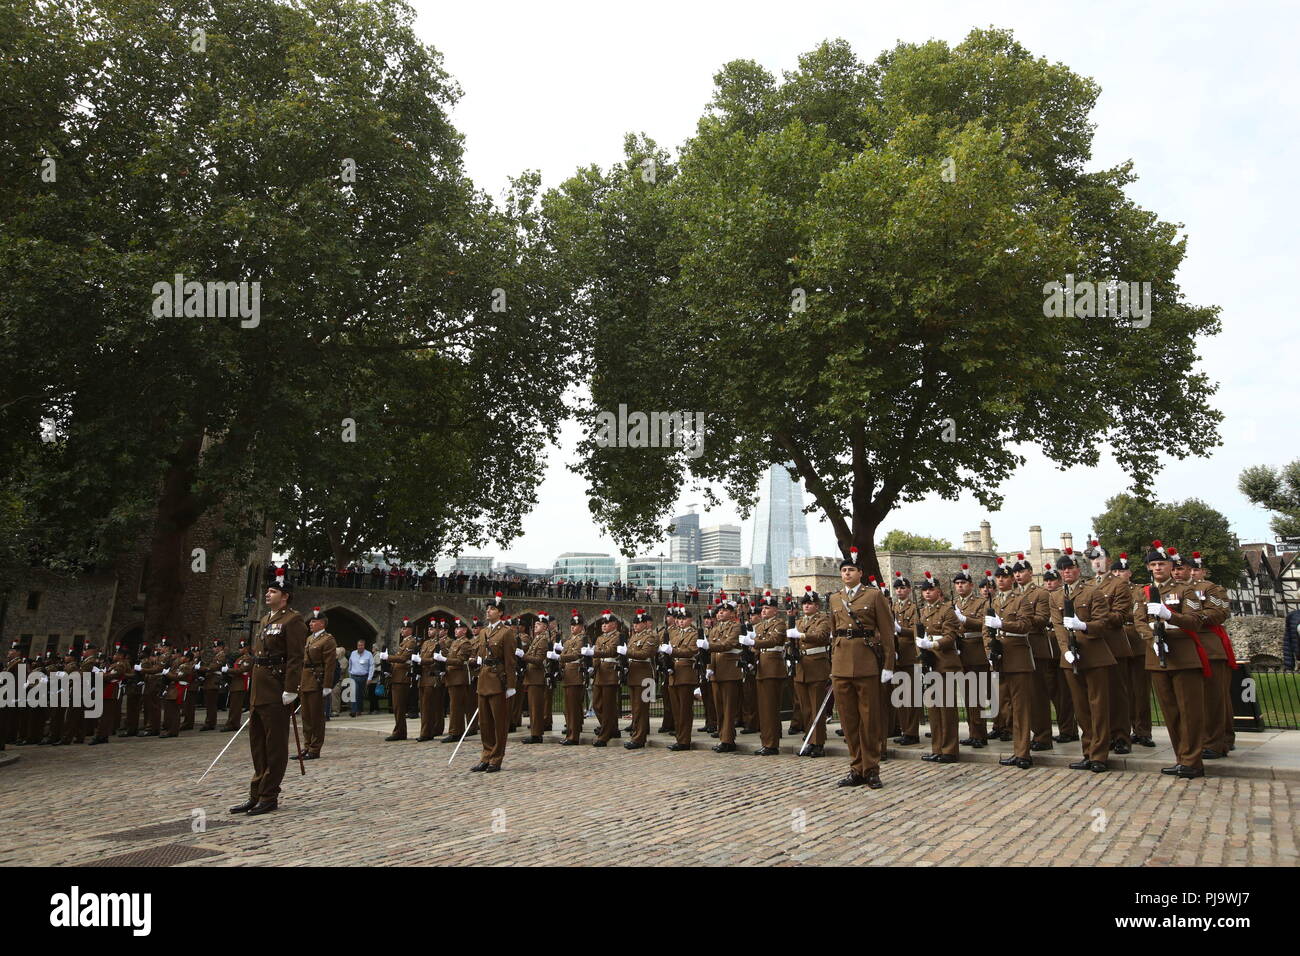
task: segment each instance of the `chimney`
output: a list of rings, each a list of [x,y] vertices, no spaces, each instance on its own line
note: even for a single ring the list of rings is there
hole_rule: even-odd
[[[992,552],[991,525],[989,521],[985,520],[980,522],[979,539],[979,550],[986,552]]]
[[[1061,533],[1062,551],[1068,548],[1072,548],[1072,533]]]
[[[1036,525],[1029,527],[1029,552],[1033,560],[1037,561],[1042,552],[1043,548],[1042,531],[1041,526]]]

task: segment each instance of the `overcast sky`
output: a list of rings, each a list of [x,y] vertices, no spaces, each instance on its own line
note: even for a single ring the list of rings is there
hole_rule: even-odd
[[[674,152],[689,135],[712,93],[712,76],[728,60],[751,57],[778,76],[823,39],[844,37],[863,61],[903,40],[960,42],[973,27],[1008,27],[1030,51],[1096,80],[1102,91],[1095,111],[1094,169],[1133,159],[1139,180],[1129,190],[1140,205],[1184,227],[1189,249],[1178,279],[1189,302],[1221,305],[1223,332],[1201,346],[1203,364],[1221,387],[1214,401],[1225,414],[1221,445],[1211,457],[1169,462],[1154,485],[1161,501],[1198,496],[1225,513],[1242,540],[1272,540],[1266,513],[1252,507],[1236,490],[1236,475],[1249,463],[1279,465],[1300,456],[1294,384],[1300,379],[1300,324],[1284,290],[1297,261],[1300,76],[1294,47],[1300,12],[1284,3],[980,3],[658,2],[652,5],[581,2],[451,4],[411,0],[419,13],[417,33],[441,52],[465,92],[452,117],[466,138],[468,170],[479,186],[499,196],[509,175],[536,168],[549,188],[592,161],[604,167],[620,159],[624,132],[643,132]],[[1025,547],[1029,525],[1041,524],[1049,545],[1065,530],[1081,540],[1107,497],[1124,490],[1125,477],[1112,460],[1064,473],[1030,449],[1026,466],[1006,484],[1003,510],[986,515],[973,500],[930,500],[898,508],[883,526],[949,538],[956,544],[986,516],[1002,549]],[[542,567],[566,550],[618,552],[588,517],[585,483],[564,467],[573,457],[577,430],[569,428],[550,460],[538,507],[524,522],[524,535],[506,548],[487,547],[481,552]],[[807,517],[813,553],[835,555],[834,537],[815,511]],[[703,515],[702,524],[740,520],[731,506]],[[751,521],[744,523],[744,561],[749,557]]]

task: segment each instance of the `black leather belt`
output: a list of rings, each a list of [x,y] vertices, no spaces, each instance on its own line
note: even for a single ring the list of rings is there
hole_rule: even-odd
[[[287,657],[282,654],[277,656],[263,656],[254,658],[254,664],[261,666],[278,666],[286,663]]]
[[[837,629],[833,631],[835,637],[858,638],[874,637],[875,633],[872,629]]]

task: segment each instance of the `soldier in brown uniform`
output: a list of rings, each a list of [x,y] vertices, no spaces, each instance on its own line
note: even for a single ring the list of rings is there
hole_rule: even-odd
[[[1034,582],[1034,567],[1020,552],[1011,567],[1017,591],[1022,595],[1021,612],[1028,620],[1028,641],[1036,666],[1030,677],[1030,699],[1033,731],[1030,752],[1052,750],[1054,741],[1052,730],[1052,706],[1057,703],[1063,734],[1067,725],[1073,727],[1073,704],[1066,692],[1063,701],[1057,701],[1058,692],[1065,686],[1057,661],[1056,641],[1050,630],[1050,610],[1047,590]],[[1044,571],[1053,575],[1059,585],[1059,577],[1049,564]]]
[[[789,675],[785,657],[787,638],[786,617],[781,611],[776,598],[767,590],[759,601],[758,619],[752,635],[740,637],[741,643],[752,648],[757,657],[755,676],[757,687],[757,713],[761,747],[754,754],[762,756],[779,754],[781,731],[780,710],[782,691]]]
[[[142,659],[140,672],[144,679],[142,698],[145,728],[139,736],[158,736],[161,728],[163,679],[162,673],[167,667],[170,660],[170,653],[166,646],[166,638],[163,638],[159,646],[152,648],[149,654]]]
[[[1131,754],[1131,697],[1128,660],[1133,654],[1127,631],[1127,623],[1132,612],[1131,591],[1126,579],[1109,570],[1108,554],[1097,540],[1091,540],[1085,554],[1093,568],[1097,588],[1110,597],[1112,604],[1124,607],[1124,614],[1118,625],[1105,629],[1105,637],[1117,665],[1109,670],[1109,704],[1110,750],[1118,754]]]
[[[622,646],[619,630],[619,621],[606,609],[601,616],[601,633],[593,646],[583,648],[581,653],[591,658],[595,669],[593,679],[593,699],[599,724],[599,733],[592,746],[605,747],[609,739],[617,734],[620,698],[617,665],[618,648]]]
[[[420,669],[420,732],[417,742],[439,740],[444,733],[445,712],[447,692],[445,681],[446,653],[449,643],[446,627],[442,620],[431,619],[427,625],[425,639],[419,648],[417,665]]]
[[[121,700],[125,693],[126,682],[131,678],[132,672],[124,648],[118,644],[112,659],[104,670],[104,709],[98,721],[91,744],[107,743],[116,729],[120,715]]]
[[[933,653],[938,693],[936,704],[931,706],[927,695],[927,708],[930,718],[932,749],[930,754],[923,755],[922,760],[940,763],[957,763],[959,753],[957,696],[955,682],[946,675],[962,673],[962,663],[959,650],[962,628],[952,604],[945,601],[938,581],[927,571],[921,584],[923,603],[919,610],[918,623],[925,628],[925,637],[916,637],[917,650]]]
[[[1207,685],[1206,714],[1206,738],[1203,759],[1219,759],[1235,748],[1233,693],[1234,677],[1232,672],[1239,669],[1231,639],[1223,627],[1230,613],[1230,602],[1226,589],[1208,578],[1200,551],[1193,551],[1190,561],[1190,601],[1193,596],[1216,639],[1204,638],[1212,673]],[[1222,723],[1216,722],[1215,713],[1221,707]]]
[[[213,731],[217,730],[219,701],[222,679],[222,667],[226,665],[227,650],[223,642],[218,638],[213,638],[209,647],[204,649],[200,662],[200,673],[203,679],[202,694],[205,707],[205,721],[199,731]]]
[[[1132,743],[1154,749],[1155,743],[1151,735],[1152,722],[1150,698],[1151,694],[1150,679],[1145,667],[1145,650],[1147,642],[1136,625],[1134,610],[1138,602],[1145,602],[1145,588],[1131,583],[1132,572],[1127,553],[1122,553],[1112,565],[1111,570],[1122,578],[1130,589],[1131,602],[1125,628],[1133,655],[1126,659],[1129,667],[1129,684],[1131,692],[1131,721]]]
[[[1106,772],[1110,745],[1109,670],[1116,666],[1106,632],[1122,628],[1126,612],[1119,591],[1103,591],[1094,580],[1080,581],[1081,569],[1072,548],[1067,548],[1056,563],[1064,586],[1049,595],[1053,629],[1061,656],[1061,668],[1069,685],[1082,733],[1082,759],[1068,766],[1072,769]],[[1073,605],[1073,614],[1066,613],[1067,594]],[[1077,642],[1077,649],[1071,649],[1071,644]]]
[[[516,652],[518,639],[514,627],[503,623],[504,603],[500,592],[496,592],[493,602],[487,605],[487,624],[479,630],[475,643],[476,660],[479,666],[478,685],[478,711],[482,748],[480,762],[470,769],[475,772],[496,772],[500,770],[508,738],[509,700],[516,695]]]
[[[141,642],[133,661],[128,653],[128,660],[131,670],[126,683],[126,716],[121,730],[118,731],[118,736],[125,737],[140,736],[140,719],[142,711],[144,681],[141,661],[148,655],[149,649],[148,644]]]
[[[1033,718],[1033,674],[1037,667],[1029,640],[1029,632],[1034,621],[1033,600],[1015,585],[1013,569],[1000,560],[996,575],[996,590],[984,623],[989,630],[990,650],[996,656],[1000,650],[999,672],[998,710],[1010,714],[1009,724],[1014,753],[999,760],[1001,765],[1027,769],[1033,764],[1030,755]]]
[[[740,660],[742,654],[740,641],[741,627],[736,614],[736,602],[723,593],[716,607],[713,625],[706,634],[710,653],[710,666],[705,676],[713,685],[718,718],[719,743],[711,748],[716,752],[723,753],[735,751],[736,724],[741,715],[742,674]]]
[[[1050,739],[1058,743],[1074,742],[1080,740],[1078,719],[1074,711],[1073,698],[1061,668],[1054,663],[1047,668],[1055,671],[1055,677],[1047,681],[1048,687],[1054,687],[1049,704],[1055,707],[1059,733]],[[1048,660],[1059,662],[1061,654],[1050,618],[1050,595],[1063,587],[1060,574],[1052,564],[1044,566],[1042,589],[1049,599],[1046,638],[1050,652]],[[1037,647],[1031,637],[1031,646]]]
[[[820,596],[807,584],[801,600],[801,616],[788,636],[797,642],[799,657],[794,676],[795,705],[806,736],[810,727],[809,744],[800,751],[799,756],[823,757],[829,705],[823,707],[831,688],[830,671],[831,618],[821,610]]]
[[[19,708],[14,703],[0,700],[0,751],[9,743],[19,740],[18,723]],[[3,671],[9,674],[16,693],[22,689],[17,686],[19,670],[23,663],[23,657],[17,641],[12,641],[3,666]]]
[[[453,622],[453,628],[449,647],[444,657],[447,670],[445,678],[450,710],[447,735],[440,740],[445,743],[459,741],[465,733],[466,722],[472,715],[470,690],[469,661],[474,655],[475,639],[465,622],[457,617]]]
[[[250,784],[248,801],[230,808],[231,813],[263,814],[277,809],[281,783],[288,761],[288,744],[291,709],[298,696],[308,628],[302,618],[287,605],[292,592],[289,584],[276,582],[267,586],[265,600],[270,611],[262,617],[252,648],[253,666],[250,694],[249,742],[254,771]]]
[[[169,670],[164,672],[165,685],[164,696],[164,708],[167,732],[159,737],[177,737],[183,728],[182,719],[185,703],[195,682],[195,664],[192,652],[188,650],[174,656]]]
[[[198,645],[192,645],[187,650],[185,655],[192,664],[193,676],[180,704],[182,719],[180,730],[192,730],[195,726],[195,717],[197,705],[200,695],[200,687],[202,674],[200,665],[201,649]]]
[[[985,616],[989,613],[989,602],[983,594],[977,593],[967,564],[962,564],[962,570],[953,577],[954,595],[953,608],[962,630],[958,647],[963,673],[989,673],[990,667],[983,640]],[[987,746],[987,725],[980,713],[980,704],[966,701],[966,713],[969,735],[958,744],[979,749]],[[999,571],[1004,567],[1003,559],[998,558]]]
[[[393,732],[384,740],[388,742],[407,740],[407,716],[411,681],[412,657],[417,654],[419,645],[413,635],[413,630],[409,624],[409,619],[404,618],[399,634],[399,644],[397,649],[390,653],[387,649],[381,652],[380,659],[389,663],[391,669],[388,679],[395,722]]]
[[[337,659],[335,638],[327,631],[328,619],[319,606],[315,608],[307,624],[309,631],[304,647],[304,657],[299,689],[303,719],[302,724],[304,759],[319,759],[325,733],[324,698],[332,693]]]
[[[758,713],[757,666],[757,654],[751,650],[755,657],[747,664],[745,660],[746,656],[742,651],[740,674],[740,719],[742,726],[738,733],[742,735],[760,733]],[[742,626],[742,631],[752,638],[753,625],[758,619],[759,611],[752,599],[742,591],[738,603],[738,613]],[[742,644],[742,646],[752,648],[752,644]]]
[[[524,682],[528,699],[529,723],[530,734],[524,737],[522,742],[526,744],[542,743],[544,739],[543,733],[546,716],[545,698],[548,692],[547,671],[548,652],[554,654],[553,644],[545,616],[541,615],[533,626],[533,632],[524,655],[526,667]]]
[[[564,689],[565,735],[563,745],[571,746],[579,744],[584,722],[586,683],[584,671],[584,649],[588,644],[586,630],[582,616],[575,608],[570,611],[570,634],[564,641],[558,655],[561,671],[561,682]]]
[[[629,733],[631,739],[624,744],[625,749],[639,749],[644,747],[649,731],[649,713],[650,701],[657,692],[655,688],[654,660],[660,641],[654,629],[652,616],[646,609],[637,608],[626,644],[626,654],[628,661],[627,681],[631,714]]]
[[[531,639],[530,629],[525,619],[512,620],[509,616],[503,616],[502,623],[515,629],[517,640],[513,665],[516,671],[516,687],[520,692],[510,698],[508,705],[509,723],[507,732],[514,732],[522,725],[524,704],[527,698],[524,679],[526,672],[526,666],[523,660],[528,645]]]
[[[897,654],[896,669],[909,675],[909,679],[915,684],[921,680],[919,656],[915,641],[915,624],[918,617],[918,606],[912,598],[912,583],[898,570],[893,581],[894,596],[891,606],[895,621],[895,637]],[[893,742],[903,745],[920,743],[920,722],[922,708],[912,705],[910,693],[907,697],[908,703],[897,708],[900,734]]]
[[[660,734],[675,734],[675,718],[671,692],[671,676],[674,666],[670,663],[664,675],[662,662],[656,661],[656,695],[661,700],[663,710],[660,724],[656,732]],[[671,632],[681,621],[684,605],[674,602],[667,605],[663,625],[655,628],[656,638],[658,642],[656,652],[665,656],[666,660],[671,658],[671,650],[663,651],[664,646],[671,648]]]
[[[229,690],[227,708],[228,713],[227,720],[223,728],[226,732],[237,731],[242,725],[243,713],[250,685],[253,666],[253,660],[246,641],[241,639],[236,650],[229,655],[229,664],[222,666],[229,682]]]
[[[65,710],[63,735],[61,742],[65,745],[85,743],[85,728],[88,723],[84,702],[80,695],[88,686],[87,681],[80,675],[96,673],[99,669],[99,658],[93,645],[87,644],[80,658],[70,650],[68,659],[69,691],[67,706]],[[76,693],[71,693],[71,686],[74,682],[79,684],[80,690]]]
[[[863,584],[857,549],[851,547],[849,556],[840,561],[840,572],[844,589],[831,595],[829,600],[832,638],[831,676],[835,698],[850,755],[850,772],[837,786],[867,785],[870,789],[881,789],[880,777],[882,704],[880,687],[892,680],[896,657],[894,620],[886,599],[876,587]]]
[[[717,697],[713,683],[709,676],[712,667],[708,667],[696,677],[700,682],[698,686],[705,713],[705,723],[702,731],[713,737],[719,737]],[[701,629],[707,642],[714,622],[716,608],[712,605],[707,605],[701,613]]]
[[[1159,602],[1154,601],[1150,586],[1134,607],[1134,616],[1139,632],[1150,636],[1145,651],[1146,666],[1166,722],[1177,763],[1162,769],[1162,773],[1184,779],[1204,777],[1203,752],[1205,717],[1205,682],[1211,669],[1199,636],[1205,620],[1201,614],[1186,607],[1183,599],[1184,587],[1172,579],[1172,558],[1157,538],[1146,556],[1146,563],[1159,594]],[[1165,621],[1163,646],[1157,636],[1156,620]]]
[[[48,706],[27,706],[20,718],[25,728],[20,734],[19,744],[43,745],[49,743],[49,738],[45,736],[45,728],[48,717]],[[48,651],[29,662],[27,680],[22,692],[30,699],[30,695],[36,685],[49,680],[47,669],[55,669]]]
[[[707,647],[707,640],[700,649],[698,634],[690,619],[689,609],[684,605],[678,605],[676,614],[668,622],[665,632],[665,645],[659,648],[660,652],[670,654],[672,661],[666,704],[671,708],[675,740],[667,749],[674,751],[690,750],[694,716],[694,700],[699,692],[698,685],[701,674],[696,662]]]

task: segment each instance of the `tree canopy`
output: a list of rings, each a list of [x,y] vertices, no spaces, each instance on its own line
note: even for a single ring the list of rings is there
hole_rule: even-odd
[[[1276,512],[1270,523],[1270,528],[1275,534],[1285,537],[1300,537],[1300,458],[1278,469],[1263,465],[1250,466],[1243,470],[1239,478],[1238,487],[1242,494],[1254,505]]]
[[[1114,561],[1122,552],[1127,552],[1136,582],[1150,581],[1145,569],[1144,559],[1152,541],[1158,539],[1168,546],[1173,546],[1187,559],[1196,551],[1200,551],[1210,579],[1226,587],[1235,587],[1243,567],[1243,560],[1226,516],[1197,498],[1165,503],[1121,493],[1108,499],[1104,513],[1093,518],[1095,533]]]
[[[953,550],[953,545],[949,540],[910,533],[899,529],[894,529],[887,533],[878,546],[880,550],[889,551],[936,551]]]

